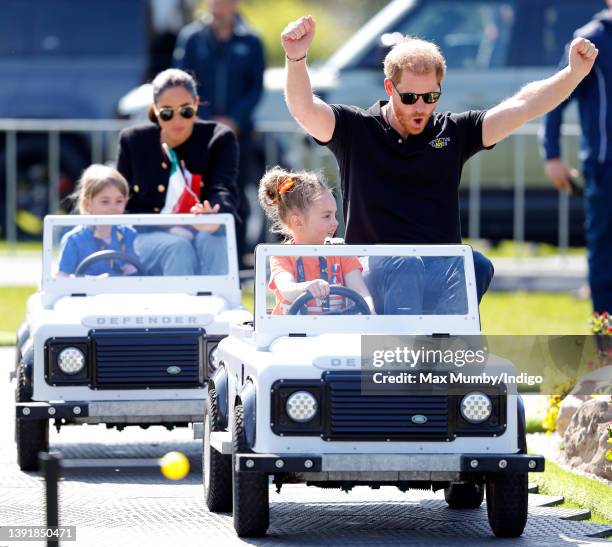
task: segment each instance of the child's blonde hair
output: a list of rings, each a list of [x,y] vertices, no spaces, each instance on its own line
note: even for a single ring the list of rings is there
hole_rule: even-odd
[[[84,170],[79,180],[75,191],[72,196],[75,205],[75,209],[82,214],[87,214],[88,212],[84,207],[84,202],[86,199],[90,201],[98,194],[110,185],[118,189],[127,199],[129,194],[129,185],[125,178],[115,168],[101,164],[93,164]]]
[[[266,172],[260,181],[258,195],[260,204],[264,210],[266,215],[272,224],[271,231],[282,235],[289,240],[294,236],[288,229],[288,220],[291,212],[298,212],[304,214],[321,195],[327,191],[333,192],[325,180],[316,174],[308,171],[291,172],[276,166]]]

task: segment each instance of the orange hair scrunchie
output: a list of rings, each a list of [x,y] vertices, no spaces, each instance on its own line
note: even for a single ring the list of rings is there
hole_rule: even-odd
[[[278,190],[279,194],[283,194],[289,191],[294,187],[295,183],[292,178],[288,178],[281,182],[278,186]]]

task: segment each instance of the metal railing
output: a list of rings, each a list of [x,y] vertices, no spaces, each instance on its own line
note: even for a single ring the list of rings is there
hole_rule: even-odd
[[[517,130],[508,138],[513,144],[514,163],[513,190],[513,240],[516,244],[525,242],[526,207],[526,152],[528,139],[536,140],[541,130],[540,126],[536,124],[529,124]],[[482,185],[482,170],[483,154],[477,154],[468,161],[467,181],[469,185],[469,214],[468,237],[475,240],[480,238],[481,197]],[[558,197],[558,208],[557,243],[561,253],[564,254],[569,246],[570,224],[570,195],[559,192]],[[562,135],[577,140],[580,134],[580,127],[576,124],[565,124],[562,128]],[[466,175],[464,171],[464,180]]]
[[[121,129],[134,124],[134,120],[84,120],[0,119],[0,133],[5,134],[5,159],[4,174],[6,183],[5,190],[5,238],[10,245],[17,243],[18,167],[18,133],[41,133],[47,135],[48,201],[48,211],[57,211],[60,204],[59,185],[60,180],[61,136],[65,134],[79,134],[89,142],[91,163],[115,160],[117,136]],[[330,152],[324,147],[314,145],[293,122],[268,124],[259,124],[257,130],[262,139],[266,166],[271,166],[283,162],[298,168],[324,170],[330,182],[336,183],[338,178],[338,168]],[[535,143],[539,125],[532,124],[519,129],[508,140],[512,142],[513,166],[513,241],[520,243],[525,241],[525,198],[526,194],[527,142]],[[469,208],[468,237],[475,239],[480,239],[481,229],[483,164],[484,154],[476,154],[468,163],[464,172],[463,185],[468,184],[468,198]],[[558,213],[557,240],[563,254],[569,245],[570,208],[567,194],[558,194]],[[575,139],[579,134],[579,127],[575,125],[563,125],[563,135]]]
[[[60,135],[64,133],[71,134],[88,135],[89,139],[92,163],[100,163],[109,158],[104,152],[104,135],[111,135],[116,140],[119,131],[130,124],[124,121],[116,120],[56,120],[34,119],[0,119],[0,132],[5,134],[5,210],[6,239],[9,245],[17,243],[17,228],[16,217],[17,207],[18,167],[17,163],[18,153],[18,133],[47,133],[48,150],[47,161],[49,182],[48,187],[48,210],[52,212],[57,211],[59,206],[60,161],[61,153]]]

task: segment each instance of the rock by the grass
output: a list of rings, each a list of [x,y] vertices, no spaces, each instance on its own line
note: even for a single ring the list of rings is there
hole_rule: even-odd
[[[569,394],[565,397],[560,406],[556,424],[556,428],[560,436],[563,436],[571,420],[575,413],[586,401],[590,400],[592,395],[608,393],[612,382],[612,366],[608,366],[597,369],[580,379]]]
[[[607,424],[612,421],[612,403],[609,395],[604,398],[592,399],[582,404],[572,417],[563,437],[566,462],[571,466],[586,472],[595,474],[608,480],[612,480],[612,463],[605,458],[606,452],[610,446],[607,442],[608,437]]]
[[[588,395],[574,395],[570,393],[563,400],[560,406],[556,422],[556,429],[560,436],[563,436],[569,425],[572,418],[576,412],[586,401],[592,398]]]

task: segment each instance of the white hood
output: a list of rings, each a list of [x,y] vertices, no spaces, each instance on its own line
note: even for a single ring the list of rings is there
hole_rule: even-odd
[[[356,369],[360,367],[361,349],[361,334],[339,334],[335,333],[308,337],[282,337],[274,341],[268,349],[271,354],[287,363],[314,365],[321,369]]]
[[[227,302],[223,298],[216,296],[195,296],[184,294],[132,294],[128,296],[120,294],[101,294],[87,297],[64,297],[57,301],[54,308],[57,317],[72,318],[89,327],[116,327],[193,326],[202,326],[212,322],[214,317],[228,308]],[[129,312],[126,308],[126,299],[129,299]]]

